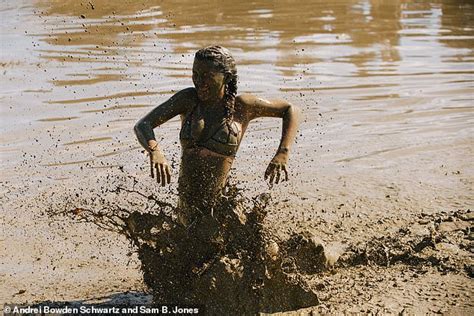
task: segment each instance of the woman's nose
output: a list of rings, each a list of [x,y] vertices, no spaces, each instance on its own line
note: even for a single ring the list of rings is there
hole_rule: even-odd
[[[202,84],[203,79],[202,76],[195,74],[193,77],[193,79],[196,85],[198,85]]]
[[[206,78],[200,77],[196,80],[196,84],[199,86],[208,86],[209,84],[208,80],[204,79]]]

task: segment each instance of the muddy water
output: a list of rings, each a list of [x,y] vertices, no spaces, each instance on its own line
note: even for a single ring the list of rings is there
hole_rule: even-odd
[[[143,164],[131,127],[136,120],[177,90],[191,85],[190,72],[194,52],[205,45],[217,43],[230,48],[238,61],[240,80],[239,91],[253,93],[269,98],[284,98],[304,108],[305,117],[294,164],[301,168],[343,170],[367,169],[376,173],[391,172],[409,161],[415,164],[409,174],[439,153],[445,151],[447,159],[457,166],[447,172],[463,167],[472,153],[473,110],[472,106],[474,29],[472,5],[467,1],[439,1],[420,3],[412,1],[319,1],[238,2],[200,3],[185,1],[171,4],[158,1],[128,1],[124,3],[102,0],[89,1],[25,1],[3,2],[1,6],[1,65],[2,71],[1,98],[1,133],[2,181],[18,182],[25,174],[29,180],[58,181],[83,175],[86,169],[124,165],[130,167],[129,156],[137,167]],[[245,156],[255,150],[265,154],[257,171],[262,171],[276,148],[279,122],[272,120],[261,120],[242,145],[242,177],[252,177],[252,172],[246,172]],[[176,147],[178,123],[176,119],[158,130],[166,150],[176,158],[179,151]],[[436,161],[436,167],[441,168],[442,161]]]
[[[137,119],[177,90],[191,85],[190,72],[194,51],[207,44],[218,43],[232,49],[239,66],[240,92],[254,93],[270,98],[285,98],[302,107],[305,113],[299,151],[337,169],[344,167],[393,170],[397,163],[418,156],[429,157],[441,150],[450,150],[451,159],[462,163],[472,152],[472,111],[474,40],[472,6],[462,1],[437,1],[433,3],[417,3],[410,1],[337,1],[331,4],[321,1],[307,1],[299,3],[258,1],[251,4],[228,2],[200,4],[190,1],[168,4],[157,1],[129,1],[125,4],[109,1],[22,1],[2,3],[2,36],[1,132],[2,180],[15,182],[28,168],[29,179],[60,181],[81,174],[81,170],[127,164],[120,157],[131,150],[136,154],[137,145],[130,128]],[[263,120],[260,130],[244,142],[242,153],[250,153],[255,146],[269,145],[265,152],[269,157],[274,150],[277,139],[259,140],[278,126],[277,122]],[[178,122],[174,120],[160,130],[166,148],[175,156]],[[300,155],[300,165],[308,162]]]
[[[229,48],[237,60],[239,76],[239,93],[254,93],[267,98],[284,98],[301,107],[304,113],[300,133],[290,161],[291,181],[270,191],[263,185],[263,173],[278,145],[281,121],[274,119],[260,119],[251,124],[237,156],[232,175],[249,194],[271,192],[274,198],[267,217],[269,225],[283,235],[290,234],[303,223],[312,227],[326,244],[337,242],[347,245],[385,236],[439,212],[474,208],[474,171],[472,166],[474,121],[472,101],[474,90],[474,10],[470,1],[390,1],[370,0],[242,2],[226,1],[204,3],[193,1],[19,1],[1,1],[0,118],[1,192],[3,231],[0,241],[0,250],[6,254],[4,288],[0,295],[6,301],[77,299],[120,290],[137,289],[129,284],[143,284],[138,266],[129,266],[127,242],[83,224],[66,230],[34,215],[45,205],[58,201],[65,188],[84,193],[83,200],[112,189],[117,174],[132,177],[135,184],[157,195],[174,198],[179,161],[178,122],[176,118],[155,131],[174,170],[174,180],[170,190],[159,189],[147,175],[148,166],[132,132],[133,123],[177,90],[191,86],[191,67],[195,50],[209,44],[220,44]],[[153,206],[141,207],[146,202],[111,196],[113,202],[131,204],[130,209],[150,210]],[[465,278],[445,286],[448,292],[464,292]],[[29,193],[35,197],[39,190],[44,196],[43,205],[22,202]],[[15,295],[26,288],[28,297]],[[101,207],[101,199],[96,199],[97,210]]]

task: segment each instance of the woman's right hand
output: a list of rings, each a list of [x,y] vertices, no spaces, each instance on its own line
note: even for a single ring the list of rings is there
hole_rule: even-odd
[[[157,182],[164,186],[171,183],[171,169],[164,155],[159,148],[155,149],[149,152],[150,157],[151,177],[154,178],[156,174]]]

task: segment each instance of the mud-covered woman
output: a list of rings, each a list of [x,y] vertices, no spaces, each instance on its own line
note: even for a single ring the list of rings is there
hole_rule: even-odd
[[[249,94],[237,96],[237,72],[235,62],[229,51],[221,46],[210,46],[197,51],[194,61],[192,78],[194,86],[180,91],[154,109],[135,125],[135,131],[140,144],[149,152],[151,173],[162,187],[170,183],[172,171],[163,151],[156,140],[153,129],[178,115],[181,119],[180,139],[182,152],[178,183],[179,201],[177,209],[178,223],[172,223],[173,229],[167,231],[166,235],[155,239],[153,249],[146,245],[139,252],[146,282],[154,291],[154,297],[159,300],[172,300],[179,296],[185,302],[204,302],[203,293],[210,293],[202,278],[206,269],[210,268],[220,256],[231,253],[245,253],[251,274],[263,269],[252,267],[257,257],[261,257],[258,253],[263,247],[258,216],[258,212],[250,212],[249,217],[237,215],[236,207],[222,198],[232,164],[249,123],[258,117],[277,117],[283,120],[282,136],[275,155],[266,169],[264,176],[271,185],[288,179],[288,161],[291,147],[297,133],[299,112],[298,108],[282,100],[268,101]],[[162,226],[159,218],[150,215],[142,217],[147,227]],[[207,290],[195,290],[203,285]],[[242,286],[252,288],[250,283]]]
[[[196,217],[212,210],[227,182],[230,170],[243,137],[250,122],[258,117],[276,117],[282,119],[282,136],[275,155],[266,169],[264,177],[271,184],[288,180],[288,162],[291,146],[294,141],[298,128],[299,108],[283,100],[268,101],[250,94],[237,95],[237,72],[235,60],[227,49],[219,46],[210,46],[196,52],[192,72],[193,87],[183,89],[155,108],[138,122],[134,129],[140,144],[149,152],[151,174],[163,187],[171,182],[171,170],[164,153],[156,140],[153,129],[178,115],[181,117],[180,139],[182,152],[178,183],[179,200],[178,207],[178,221],[185,226],[191,225]]]

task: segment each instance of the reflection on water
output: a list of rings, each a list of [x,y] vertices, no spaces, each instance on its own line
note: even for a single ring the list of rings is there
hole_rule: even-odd
[[[378,134],[422,130],[422,125],[435,124],[441,129],[472,129],[472,109],[470,104],[473,88],[474,8],[470,1],[442,1],[422,2],[405,0],[269,1],[259,0],[251,2],[221,1],[96,0],[90,1],[63,0],[3,2],[0,14],[2,22],[2,54],[0,62],[2,77],[2,141],[0,151],[5,169],[14,166],[19,160],[14,154],[36,145],[43,165],[56,166],[94,161],[109,154],[111,144],[119,152],[135,149],[136,144],[130,130],[134,120],[177,90],[191,85],[190,74],[193,53],[199,48],[209,44],[218,43],[231,49],[238,61],[241,92],[257,93],[266,97],[282,97],[301,105],[305,110],[308,133],[301,136],[313,139],[310,128],[318,112],[336,111],[343,114],[348,126],[363,128],[357,133],[370,135],[375,130],[385,130]],[[64,152],[64,145],[83,143],[79,151],[72,148]],[[334,157],[333,161],[351,161],[366,154],[353,157]],[[374,142],[374,153],[387,152]],[[17,130],[26,124],[29,131],[19,134]],[[171,147],[175,139],[164,139]],[[177,122],[173,121],[169,128],[177,128]],[[407,110],[417,115],[405,115]]]

